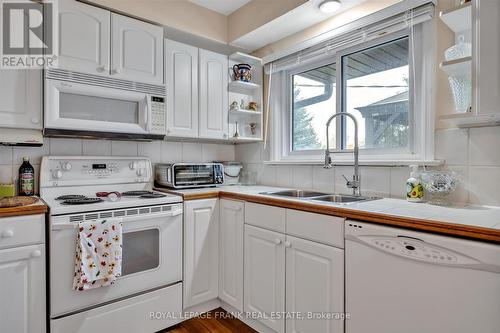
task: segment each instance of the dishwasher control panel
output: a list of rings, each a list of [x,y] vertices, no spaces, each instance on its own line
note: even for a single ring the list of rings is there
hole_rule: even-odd
[[[398,236],[358,236],[358,239],[364,243],[379,250],[401,256],[431,263],[453,265],[476,264],[479,262],[472,258],[450,250],[444,249],[436,245],[430,244],[418,239],[410,237]]]

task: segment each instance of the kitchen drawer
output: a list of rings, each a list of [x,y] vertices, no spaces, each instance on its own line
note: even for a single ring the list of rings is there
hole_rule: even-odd
[[[340,248],[344,248],[344,218],[305,212],[287,209],[286,212],[286,234],[334,246]]]
[[[249,224],[255,226],[276,231],[283,233],[285,232],[285,209],[276,207],[252,203],[246,202],[245,205],[245,224]]]
[[[0,218],[0,249],[5,248],[29,244],[42,243],[44,242],[45,216],[46,215],[41,214],[37,215],[28,215],[12,217]]]
[[[50,321],[51,333],[61,333],[116,332],[154,332],[159,331],[176,324],[182,320],[178,317],[182,310],[182,282],[178,284],[126,299],[72,315]]]

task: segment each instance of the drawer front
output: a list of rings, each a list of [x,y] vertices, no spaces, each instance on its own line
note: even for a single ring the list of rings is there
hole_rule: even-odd
[[[249,224],[255,226],[284,233],[285,231],[285,209],[276,207],[252,203],[246,202],[245,205],[245,224]]]
[[[310,240],[319,242],[340,248],[344,248],[344,218],[305,212],[287,209],[286,212],[286,234],[287,234]]]
[[[0,218],[0,249],[5,248],[29,244],[42,243],[44,242],[45,219],[45,215],[40,214],[38,215],[28,215],[13,217]]]
[[[182,282],[175,285],[112,303],[96,308],[58,319],[51,320],[50,325],[52,333],[65,333],[69,332],[76,333],[101,332],[154,332],[159,331],[176,324],[182,320],[178,317],[182,310]]]

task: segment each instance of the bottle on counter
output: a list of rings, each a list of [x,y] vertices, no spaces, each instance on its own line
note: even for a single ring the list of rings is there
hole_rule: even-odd
[[[411,165],[410,167],[411,169],[410,178],[407,179],[406,186],[407,184],[406,197],[407,201],[412,202],[423,202],[424,191],[422,181],[420,174],[418,165]]]
[[[35,187],[35,181],[34,170],[33,166],[29,162],[29,157],[23,157],[23,162],[19,169],[19,185],[18,196],[30,196],[34,195]]]

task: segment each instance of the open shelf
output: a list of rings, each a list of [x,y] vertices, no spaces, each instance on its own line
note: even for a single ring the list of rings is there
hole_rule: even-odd
[[[239,115],[245,115],[260,116],[262,113],[262,111],[257,111],[242,109],[235,109],[237,110],[232,109],[228,111],[230,114]]]
[[[235,52],[229,56],[229,59],[237,63],[245,63],[253,66],[256,65],[262,65],[262,60],[263,59],[239,52]]]
[[[251,82],[247,82],[235,80],[230,82],[230,87],[239,90],[248,90],[252,91],[253,90],[260,89],[261,87],[261,85],[256,83]]]
[[[258,142],[262,141],[262,138],[256,137],[239,137],[237,138],[231,137],[230,136],[229,141],[237,143],[237,142],[241,142],[241,143],[245,142],[249,143],[254,142]]]
[[[453,126],[461,128],[479,127],[490,126],[500,126],[500,113],[484,114],[477,114],[470,112],[465,113],[457,113],[446,115],[440,116],[439,119]]]
[[[466,58],[462,58],[454,60],[442,62],[440,65],[440,69],[446,72],[449,76],[466,75],[470,76],[471,75],[471,71],[472,57],[464,57]]]
[[[448,10],[441,11],[439,15],[441,19],[450,29],[456,33],[465,31],[471,29],[472,14],[472,10],[471,1],[462,5],[453,8]]]

